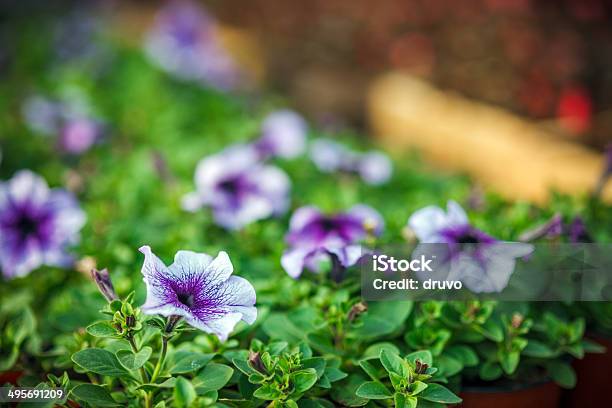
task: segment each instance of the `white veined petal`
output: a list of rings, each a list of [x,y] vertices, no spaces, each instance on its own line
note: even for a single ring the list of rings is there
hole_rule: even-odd
[[[206,279],[209,284],[219,284],[226,281],[230,277],[233,272],[233,265],[228,255],[225,251],[220,251],[217,256],[210,262],[206,269],[205,275]]]
[[[180,279],[186,278],[190,276],[203,275],[206,271],[212,260],[211,256],[207,254],[184,250],[181,250],[176,253],[173,264],[171,264],[168,268],[172,275]]]
[[[223,314],[223,315],[215,319],[204,321],[197,319],[194,315],[185,316],[186,321],[192,326],[208,333],[216,335],[221,341],[225,341],[236,325],[242,318],[242,313],[230,313]]]

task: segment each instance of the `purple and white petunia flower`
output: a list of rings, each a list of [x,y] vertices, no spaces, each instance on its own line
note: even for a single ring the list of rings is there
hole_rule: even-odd
[[[386,183],[392,177],[392,163],[388,156],[378,151],[372,151],[364,153],[358,153],[351,150],[345,146],[332,140],[326,139],[317,139],[312,142],[310,148],[310,157],[312,161],[319,170],[326,173],[339,172],[355,173],[359,175],[365,183],[372,185],[378,185]]]
[[[69,92],[63,100],[55,100],[38,95],[27,98],[24,102],[22,108],[22,113],[27,126],[34,131],[47,136],[55,136],[57,140],[57,147],[62,152],[75,155],[84,153],[101,140],[103,133],[103,123],[95,118],[89,106],[81,92]]]
[[[231,57],[222,46],[218,37],[216,22],[202,8],[189,1],[174,1],[160,11],[157,16],[155,24],[147,36],[145,48],[151,60],[164,70],[180,79],[201,82],[222,90],[229,90],[235,88],[243,79],[242,74]]]
[[[302,154],[305,150],[306,136],[308,129],[306,122],[302,116],[293,111],[284,109],[273,112],[266,117],[263,122],[261,128],[261,137],[254,143],[254,147],[258,150],[262,158],[266,158],[275,156],[283,158],[293,158]]]
[[[256,319],[257,315],[255,290],[249,281],[241,277],[233,276],[233,266],[226,252],[221,251],[214,259],[207,254],[181,250],[176,253],[173,264],[166,266],[151,250],[149,246],[144,246],[139,249],[145,256],[142,272],[147,291],[146,301],[141,310],[147,314],[157,314],[165,316],[181,316],[187,323],[196,328],[215,335],[224,342],[240,319],[251,325]]]
[[[281,259],[281,264],[287,273],[293,278],[298,278],[305,268],[318,273],[321,261],[327,258],[331,258],[345,268],[356,264],[362,256],[364,248],[358,243],[370,235],[379,235],[382,231],[384,224],[383,219],[377,211],[366,205],[356,205],[347,211],[333,215],[323,214],[317,207],[309,206],[298,208],[291,217],[289,229],[286,240],[290,248],[284,253]]]
[[[516,259],[528,255],[533,251],[534,247],[529,244],[499,241],[494,238],[470,225],[468,218],[464,210],[455,201],[448,201],[446,212],[437,206],[429,206],[417,211],[409,218],[408,225],[416,235],[420,242],[413,255],[422,254],[435,255],[441,262],[442,267],[433,272],[420,273],[419,277],[447,280],[461,280],[467,288],[476,293],[500,292],[506,287],[515,267]]]
[[[235,230],[255,221],[284,213],[288,209],[289,201],[290,181],[286,174],[277,167],[261,163],[257,151],[250,146],[244,145],[234,145],[217,154],[202,159],[196,168],[195,177],[196,191],[186,195],[183,200],[183,208],[189,211],[196,211],[203,207],[211,207],[215,222],[226,229]]]
[[[80,230],[85,222],[85,214],[80,208],[74,196],[64,189],[50,189],[43,178],[28,170],[23,170],[16,173],[8,182],[0,182],[0,267],[6,279],[22,276],[43,265],[67,267],[73,259],[67,252],[68,246],[78,242]]]

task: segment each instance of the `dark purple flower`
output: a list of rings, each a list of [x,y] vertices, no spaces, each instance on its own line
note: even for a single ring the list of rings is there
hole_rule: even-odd
[[[345,146],[334,141],[326,139],[318,139],[313,141],[310,147],[310,157],[314,164],[320,171],[328,173],[335,172],[345,172],[358,174],[366,184],[377,185],[386,183],[390,178],[392,174],[392,164],[387,155],[377,151],[372,151],[365,153],[357,153],[349,149]]]
[[[261,138],[254,143],[254,147],[258,150],[263,158],[274,156],[285,158],[293,158],[303,153],[305,149],[306,135],[308,128],[305,120],[300,115],[293,111],[289,110],[278,110],[268,115],[264,120],[261,129]]]
[[[218,37],[216,24],[212,18],[201,8],[194,3],[187,1],[176,1],[171,3],[159,12],[154,26],[148,35],[145,47],[150,58],[163,69],[179,78],[201,82],[223,90],[228,90],[236,87],[243,78],[233,60],[223,48]]]
[[[196,191],[186,195],[183,200],[183,208],[189,211],[195,211],[204,206],[211,208],[216,223],[228,229],[239,229],[252,222],[284,213],[288,209],[289,199],[290,181],[283,171],[274,166],[262,164],[259,160],[257,152],[250,146],[236,145],[228,148],[218,154],[204,158],[197,166],[195,174]]]
[[[85,215],[72,194],[62,189],[50,189],[44,179],[29,170],[22,170],[7,182],[0,183],[0,264],[4,276],[8,278],[23,276],[42,265],[59,266],[67,266],[73,259],[65,252],[68,246],[77,242],[79,237],[78,233],[85,222]]]
[[[214,334],[224,342],[240,319],[251,325],[256,320],[257,312],[255,307],[256,297],[254,288],[246,279],[233,275],[233,266],[227,254],[222,251],[214,259],[206,254],[187,251],[177,251],[173,263],[168,268],[151,250],[149,246],[144,246],[139,249],[145,256],[142,272],[147,289],[147,297],[142,309],[145,314],[159,314],[165,316],[181,316],[192,326],[208,333]]]
[[[290,221],[290,227],[286,239],[290,247],[282,256],[281,263],[286,272],[293,278],[298,278],[305,267],[318,273],[320,261],[331,256],[333,260],[339,262],[341,266],[345,268],[353,265],[361,258],[363,249],[359,243],[369,235],[379,235],[382,231],[384,223],[379,213],[367,205],[356,205],[347,211],[333,215],[324,215],[318,208],[310,206],[300,208],[295,211]]]
[[[588,231],[581,217],[576,216],[569,225],[568,232],[569,239],[571,243],[587,243],[594,242]]]
[[[415,212],[408,220],[408,224],[421,243],[415,250],[413,256],[424,254],[442,260],[439,267],[433,272],[416,273],[421,279],[458,280],[462,281],[466,287],[476,293],[500,292],[506,287],[515,267],[516,259],[529,254],[533,251],[533,246],[528,244],[501,242],[470,225],[466,214],[459,204],[453,201],[448,201],[446,212],[437,206],[429,206]]]

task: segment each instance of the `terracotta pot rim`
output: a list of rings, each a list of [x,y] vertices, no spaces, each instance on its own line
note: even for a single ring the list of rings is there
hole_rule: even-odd
[[[545,386],[550,384],[557,385],[550,378],[547,378],[528,383],[512,382],[506,386],[502,385],[492,385],[488,386],[484,385],[480,386],[470,386],[470,385],[462,387],[460,393],[485,393],[489,394],[500,393],[505,393],[522,391]]]

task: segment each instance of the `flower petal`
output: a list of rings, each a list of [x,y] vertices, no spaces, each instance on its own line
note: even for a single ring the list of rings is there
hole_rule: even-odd
[[[447,217],[446,221],[448,226],[452,226],[465,224],[469,224],[469,221],[467,215],[463,209],[458,203],[453,200],[449,200],[447,204]]]
[[[191,251],[181,250],[176,253],[173,264],[168,267],[169,272],[176,278],[183,280],[193,276],[201,275],[205,274],[207,269],[212,261],[212,257],[210,255],[203,253],[198,253]]]
[[[378,235],[381,233],[384,227],[384,222],[383,218],[378,211],[367,205],[361,204],[357,204],[349,209],[347,213],[359,219],[364,227],[369,226],[373,226],[374,233]]]
[[[386,183],[390,178],[392,174],[392,163],[388,156],[379,152],[370,152],[361,156],[358,163],[358,170],[360,175],[365,182],[372,185],[378,185]]]
[[[256,293],[254,288],[250,282],[242,277],[234,276],[230,276],[229,278],[220,289],[225,293],[222,306],[231,312],[242,314],[242,318],[246,323],[251,324],[257,319],[257,310],[254,306],[256,302]]]
[[[317,207],[313,206],[305,206],[299,208],[293,212],[289,224],[289,228],[292,232],[301,230],[307,225],[311,223],[322,216],[321,211]]]
[[[446,224],[446,216],[443,210],[436,206],[428,206],[413,213],[408,220],[408,225],[414,232],[417,237],[422,243],[437,242],[438,233]]]
[[[290,249],[284,253],[281,258],[281,265],[290,277],[296,279],[302,274],[307,257],[311,255],[312,250],[308,249],[298,249]]]
[[[233,265],[228,255],[225,251],[220,251],[217,256],[209,264],[206,269],[206,279],[209,284],[219,284],[226,281],[230,276],[233,272]]]
[[[28,202],[34,206],[42,205],[49,195],[49,187],[44,179],[31,171],[27,170],[21,170],[14,175],[12,179],[8,183],[8,191],[10,200],[14,203],[21,204]]]

